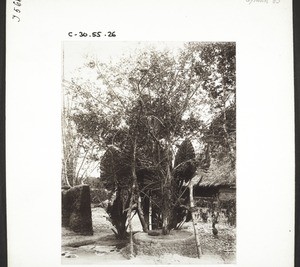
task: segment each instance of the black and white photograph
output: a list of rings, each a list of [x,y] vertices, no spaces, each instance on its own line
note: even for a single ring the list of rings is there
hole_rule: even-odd
[[[167,0],[163,1],[105,0],[68,1],[64,0],[6,1],[5,143],[6,203],[7,262],[9,267],[36,267],[130,265],[180,265],[256,267],[294,267],[295,247],[295,130],[293,47],[293,1],[289,0]]]
[[[236,172],[236,42],[62,42],[62,160],[61,181],[62,211],[62,241],[61,256],[62,264],[95,264],[99,263],[150,264],[220,264],[236,262],[236,186],[238,178]]]

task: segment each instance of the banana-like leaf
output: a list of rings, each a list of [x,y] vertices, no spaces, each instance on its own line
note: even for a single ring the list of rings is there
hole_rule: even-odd
[[[131,178],[130,173],[130,166],[128,163],[128,154],[120,151],[116,147],[111,146],[107,150],[103,156],[100,164],[101,178],[104,182],[106,189],[110,190],[114,190],[117,188],[124,189],[130,186],[130,182],[127,180]]]
[[[194,176],[196,169],[195,153],[194,150],[193,146],[190,140],[186,139],[187,140],[183,141],[179,148],[175,158],[174,168],[173,171],[174,178],[179,180],[183,180],[187,182]]]

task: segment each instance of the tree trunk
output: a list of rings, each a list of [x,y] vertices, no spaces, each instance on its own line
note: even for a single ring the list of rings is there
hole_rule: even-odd
[[[66,161],[65,159],[63,163],[64,165],[62,172],[62,176],[63,176],[65,181],[67,185],[67,186],[71,187],[71,185],[68,178],[67,173],[67,169],[66,165],[67,167]]]
[[[129,257],[131,258],[134,257],[133,241],[132,224],[132,210],[133,204],[134,192],[133,194],[135,185],[133,183],[131,197],[130,201],[129,208],[127,215],[128,219],[129,232],[130,244],[130,253]]]
[[[141,203],[141,199],[139,196],[138,201],[138,206],[137,204],[138,214],[139,218],[144,232],[147,232],[148,230],[148,224],[146,222],[143,211]]]
[[[131,166],[132,178],[132,185],[130,202],[128,211],[127,215],[128,219],[128,223],[130,235],[130,253],[129,257],[132,258],[134,255],[133,246],[133,242],[132,223],[132,213],[134,202],[134,201],[136,194],[136,189],[137,179],[135,166],[136,160],[136,137],[133,144],[133,150]]]
[[[200,258],[202,254],[201,247],[198,230],[197,227],[197,223],[195,217],[195,211],[193,195],[193,183],[191,182],[189,183],[190,199],[190,208],[192,219],[194,231],[195,236],[195,240],[197,249],[198,258]]]
[[[166,183],[164,187],[163,200],[163,207],[162,211],[163,221],[162,231],[164,235],[169,234],[170,231],[168,226],[169,226],[171,215],[171,193],[169,181],[170,178],[168,178],[169,174],[167,174]]]
[[[162,212],[163,220],[162,231],[163,235],[166,235],[170,233],[169,224],[170,224],[171,214],[171,182],[172,178],[171,171],[171,166],[170,149],[170,143],[169,141],[167,145],[168,145],[166,153],[167,153],[167,175],[166,175],[163,187],[163,203]]]

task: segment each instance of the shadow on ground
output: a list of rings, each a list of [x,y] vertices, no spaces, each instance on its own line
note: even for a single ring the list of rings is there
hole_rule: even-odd
[[[201,245],[203,254],[201,258],[192,258],[176,254],[152,255],[140,255],[129,260],[123,256],[122,249],[127,245],[128,241],[116,239],[111,229],[112,227],[105,211],[101,208],[92,208],[94,236],[87,236],[79,235],[67,229],[62,228],[62,249],[61,258],[62,264],[109,264],[107,263],[116,264],[214,264],[235,263],[235,228],[229,226],[224,224],[219,225],[219,233],[217,238],[211,233],[212,229],[210,223],[199,222],[198,227],[201,240]],[[141,227],[138,218],[133,219],[133,231],[141,231]],[[184,227],[184,231],[193,231],[192,223],[186,223]]]

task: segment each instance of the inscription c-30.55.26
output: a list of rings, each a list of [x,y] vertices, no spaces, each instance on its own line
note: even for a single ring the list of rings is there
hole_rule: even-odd
[[[100,31],[90,32],[91,33],[81,31],[77,32],[74,32],[70,31],[69,33],[68,31],[68,36],[71,37],[103,37],[116,37],[116,35],[115,31],[110,31],[104,32]]]

